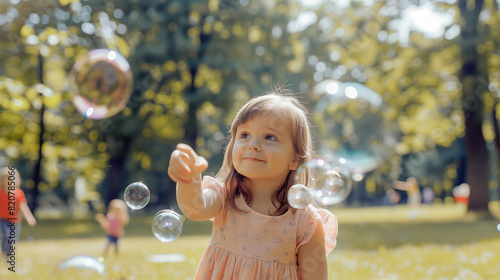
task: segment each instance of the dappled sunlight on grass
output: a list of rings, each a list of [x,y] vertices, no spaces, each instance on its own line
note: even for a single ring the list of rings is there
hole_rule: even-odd
[[[329,279],[376,279],[399,280],[434,279],[438,280],[473,279],[500,279],[500,233],[497,229],[498,220],[464,219],[464,210],[456,205],[439,205],[438,207],[424,206],[417,209],[405,206],[352,209],[331,209],[339,217],[339,234],[337,247],[328,257]],[[120,240],[120,255],[115,257],[111,249],[108,257],[103,259],[106,269],[100,280],[152,280],[157,279],[180,280],[193,279],[199,261],[209,241],[211,222],[201,222],[185,221],[181,237],[170,243],[163,243],[154,238],[151,231],[152,214],[142,216],[132,216],[131,222],[126,228],[126,236]],[[97,258],[101,257],[106,241],[105,234],[91,217],[76,219],[39,219],[39,224],[34,228],[23,226],[19,250],[16,260],[16,274],[9,272],[5,264],[0,265],[0,279],[49,280],[56,273],[58,264],[72,256],[85,255]],[[407,215],[419,210],[418,215]],[[182,255],[182,258],[169,258]]]
[[[120,248],[121,252],[115,257],[111,249],[108,257],[103,259],[106,269],[102,279],[118,280],[123,278],[128,280],[135,279],[188,279],[193,276],[200,258],[209,241],[209,236],[187,236],[170,243],[163,243],[152,237],[126,237],[121,240]],[[21,243],[16,266],[17,274],[17,279],[26,279],[41,280],[49,279],[57,273],[58,264],[70,257],[78,255],[85,255],[97,258],[102,257],[102,252],[106,242],[105,238],[90,238],[84,239],[43,240],[39,241]],[[160,254],[182,254],[186,256],[184,261],[170,263],[155,263],[148,260],[148,256]],[[3,265],[0,274],[0,279],[10,279],[14,274],[8,271],[7,266]]]
[[[365,222],[370,223],[393,222],[423,222],[421,221],[430,222],[428,221],[444,222],[455,221],[463,218],[467,211],[467,207],[465,205],[455,204],[435,204],[431,205],[412,206],[404,205],[383,206],[360,208],[349,208],[331,209],[331,211],[339,217],[339,222],[346,223],[354,223]]]
[[[386,248],[382,245],[376,250],[365,251],[361,250],[339,250],[333,253],[329,258],[330,279],[444,279],[500,279],[500,257],[497,253],[500,249],[500,239],[493,241],[487,241],[457,246],[428,244],[417,246],[409,244],[391,249]]]
[[[407,244],[390,249],[381,243],[377,249],[367,250],[352,248],[344,249],[338,248],[331,253],[328,259],[330,279],[500,279],[500,257],[497,253],[500,249],[500,239],[461,244],[460,245],[440,244],[423,244],[419,245]],[[107,268],[101,279],[111,280],[154,279],[192,279],[200,258],[209,241],[209,236],[189,236],[180,238],[172,243],[162,243],[151,237],[132,237],[123,239],[121,245],[122,253],[117,257],[111,255],[103,261]],[[57,270],[57,264],[74,255],[87,255],[100,258],[105,242],[103,238],[80,239],[46,240],[22,243],[18,264],[17,278],[3,278],[13,276],[3,265],[0,274],[0,279],[50,279]],[[148,255],[181,254],[186,258],[178,262],[155,263],[148,260]],[[363,238],[363,234],[359,233],[358,238]]]

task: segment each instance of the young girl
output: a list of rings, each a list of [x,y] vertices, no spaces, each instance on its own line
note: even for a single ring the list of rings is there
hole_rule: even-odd
[[[21,188],[21,178],[19,172],[12,166],[1,168],[0,173],[1,180],[0,183],[0,224],[2,240],[2,260],[8,259],[7,254],[11,253],[11,247],[17,248],[17,244],[19,239],[21,227],[21,214],[25,218],[27,223],[31,226],[35,226],[37,222],[27,204],[27,201],[24,193]],[[8,239],[13,235],[13,239]]]
[[[118,255],[118,239],[124,235],[124,226],[128,224],[129,218],[127,207],[124,201],[119,199],[115,199],[109,202],[107,213],[105,217],[102,213],[96,214],[95,218],[99,223],[106,233],[108,238],[108,242],[103,252],[103,256],[106,257],[108,250],[113,243],[115,250],[115,256]]]
[[[229,142],[226,148],[222,167],[215,178],[206,176],[200,181],[201,174],[209,166],[203,157],[198,156],[190,146],[180,143],[171,156],[168,172],[169,176],[177,183],[177,200],[180,208],[190,220],[213,220],[213,226],[210,244],[203,255],[194,279],[273,279],[290,280],[305,279],[322,280],[327,279],[327,256],[335,247],[338,227],[336,216],[324,209],[318,209],[312,206],[298,210],[292,208],[287,201],[287,192],[294,183],[294,178],[298,167],[313,156],[313,145],[305,108],[296,98],[279,94],[271,93],[254,98],[241,108],[234,119],[229,134]],[[302,184],[306,184],[306,178],[299,178]]]

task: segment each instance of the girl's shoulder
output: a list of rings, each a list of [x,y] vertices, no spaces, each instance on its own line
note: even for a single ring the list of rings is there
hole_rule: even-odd
[[[296,210],[297,220],[296,229],[297,227],[297,237],[299,242],[299,246],[308,242],[316,230],[322,230],[325,235],[325,247],[329,253],[336,245],[336,238],[338,234],[338,223],[337,216],[330,212],[329,210],[312,206],[309,206],[305,208]]]
[[[318,208],[314,206],[310,205],[304,209],[302,209],[303,220],[307,220],[308,223],[313,223],[320,222],[327,225],[335,225],[336,228],[338,223],[337,216],[327,209],[323,208]]]

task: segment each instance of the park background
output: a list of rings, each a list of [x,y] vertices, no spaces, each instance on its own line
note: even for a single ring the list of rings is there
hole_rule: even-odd
[[[403,1],[195,0],[37,1],[10,0],[0,2],[0,164],[14,166],[19,170],[30,207],[40,221],[36,228],[22,227],[19,279],[46,279],[59,262],[70,256],[84,254],[99,256],[104,244],[104,234],[93,220],[95,212],[103,212],[110,199],[122,197],[125,186],[140,180],[151,190],[151,201],[145,208],[131,213],[132,219],[123,242],[123,257],[109,261],[107,279],[190,279],[211,231],[208,224],[186,222],[182,237],[169,244],[160,243],[150,233],[151,218],[159,209],[176,209],[174,184],[166,174],[170,154],[178,142],[190,143],[210,163],[206,174],[214,174],[220,166],[228,127],[237,109],[251,97],[271,91],[274,85],[282,84],[299,95],[315,116],[318,102],[311,93],[315,85],[326,80],[364,84],[379,94],[387,107],[378,115],[381,127],[389,127],[394,139],[379,165],[354,182],[351,193],[345,201],[330,208],[340,219],[339,247],[329,257],[331,279],[497,279],[500,269],[495,252],[500,248],[497,227],[499,153],[500,31],[498,1]],[[76,61],[91,50],[99,48],[115,49],[129,61],[133,76],[133,91],[127,106],[115,116],[98,120],[86,118],[76,110],[71,101],[69,73]],[[409,177],[417,178],[420,190],[427,188],[435,195],[432,201],[416,209],[406,205],[387,205],[385,197],[395,180],[405,180]],[[147,266],[146,253],[187,253],[188,262]],[[467,208],[454,202],[452,189],[465,182],[471,186]],[[349,117],[362,123],[363,109],[354,109]],[[138,252],[144,261],[131,259]],[[2,278],[11,276],[2,269]]]

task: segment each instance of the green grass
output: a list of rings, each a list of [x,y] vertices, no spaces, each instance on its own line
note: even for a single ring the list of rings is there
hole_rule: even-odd
[[[500,234],[497,230],[498,221],[466,219],[462,209],[429,206],[416,209],[403,207],[387,208],[331,209],[339,218],[338,246],[328,257],[330,279],[500,279]],[[100,279],[112,280],[125,279],[166,279],[181,280],[192,279],[200,258],[208,243],[212,223],[185,221],[183,232],[180,238],[170,243],[162,243],[153,237],[151,230],[153,214],[141,216],[132,215],[131,222],[126,228],[126,235],[120,242],[121,254],[116,258],[111,255],[103,261],[107,270]],[[0,266],[0,279],[22,279],[45,280],[68,271],[57,271],[57,265],[62,261],[74,255],[87,255],[100,258],[106,241],[104,234],[95,221],[89,218],[72,219],[68,218],[59,219],[40,219],[38,225],[33,228],[23,225],[16,264],[17,274],[10,273],[5,265]],[[186,256],[185,261],[174,263],[155,263],[148,261],[148,256],[159,254],[182,254]],[[73,274],[70,279],[79,279]]]

